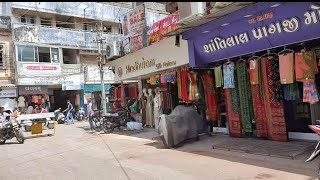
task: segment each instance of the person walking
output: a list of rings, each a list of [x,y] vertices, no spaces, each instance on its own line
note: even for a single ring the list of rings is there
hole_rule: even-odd
[[[69,124],[69,120],[71,117],[72,123],[73,124],[74,124],[74,120],[72,112],[73,108],[73,106],[69,99],[67,99],[67,109],[64,110],[63,113],[67,111],[68,111],[67,114],[66,119],[66,123]]]
[[[94,127],[93,124],[92,118],[94,114],[94,112],[92,108],[92,105],[91,98],[88,99],[87,113],[89,118],[90,130],[94,130],[93,127]]]

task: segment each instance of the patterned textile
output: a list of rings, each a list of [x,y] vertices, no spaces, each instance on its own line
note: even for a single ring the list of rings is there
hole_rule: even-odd
[[[264,93],[263,97],[264,101],[265,109],[267,117],[268,134],[268,138],[272,140],[283,141],[287,141],[286,122],[285,124],[284,109],[283,104],[278,102],[279,101],[274,101],[274,94],[273,81],[272,76],[274,75],[271,70],[272,69],[270,60],[271,61],[278,61],[273,59],[269,60],[268,58],[265,58],[261,59],[261,71],[263,86]]]
[[[157,84],[156,81],[156,75],[151,75],[150,78],[150,85],[156,85]]]
[[[171,75],[172,74],[168,73],[166,74],[165,75],[165,81],[167,82],[171,82],[172,80],[171,79]]]
[[[316,58],[314,51],[309,51],[307,52],[299,53],[295,53],[295,64],[296,80],[302,82],[307,81],[311,79],[315,79],[315,74],[318,73],[318,69],[317,65]]]
[[[303,82],[303,102],[310,102],[308,103],[313,104],[319,101],[318,93],[316,87],[315,83],[312,79],[311,81]]]
[[[218,117],[218,112],[217,99],[216,94],[214,88],[214,80],[211,74],[203,74],[202,76],[202,80],[205,85],[206,88],[204,89],[205,91],[205,95],[207,111],[207,120],[212,121],[216,121]]]
[[[178,93],[178,98],[181,99],[182,99],[182,94],[181,79],[181,72],[179,69],[177,72],[177,79]]]
[[[156,85],[160,85],[161,84],[160,79],[160,75],[156,75]]]
[[[235,82],[235,88],[232,88],[231,91],[231,99],[232,107],[232,111],[238,114],[239,114],[240,110],[239,112],[239,105],[240,105],[239,103],[238,88],[237,82]],[[234,76],[235,80],[237,80],[237,76],[236,69],[235,70]]]
[[[223,83],[222,79],[223,79],[221,66],[218,66],[214,68],[214,72],[216,87],[222,87]]]
[[[232,108],[232,101],[234,97],[232,97],[231,91],[235,89],[235,88],[233,89],[225,89],[225,98],[226,108],[227,118],[229,126],[229,132],[230,136],[235,137],[240,137],[242,136],[241,129],[241,125],[240,116],[238,112],[234,112]]]
[[[182,93],[182,101],[185,102],[189,102],[188,96],[187,83],[187,78],[188,74],[187,70],[183,70],[181,73],[181,83],[182,81],[181,85],[182,89],[181,87]]]
[[[293,84],[289,84],[283,85],[284,89],[284,99],[287,100],[295,100],[299,99],[299,91],[298,84],[296,83],[291,83]]]
[[[138,87],[132,86],[130,87],[129,88],[129,96],[132,100],[133,99],[137,98],[138,93],[137,88]]]
[[[223,67],[223,71],[224,85],[224,89],[228,88],[232,88],[236,87],[234,85],[234,63],[232,62],[229,64],[224,64]]]
[[[271,71],[272,75],[271,79],[272,79],[273,94],[273,100],[282,104],[284,99],[283,94],[283,89],[280,82],[279,64],[277,57],[275,57],[270,61],[271,67]]]
[[[253,114],[252,100],[251,93],[250,85],[249,76],[246,63],[238,63],[237,65],[236,63],[237,80],[238,84],[239,92],[240,105],[242,126],[244,131],[249,133],[253,132],[252,124]]]
[[[250,60],[249,63],[249,69],[250,81],[252,85],[259,84],[259,59],[252,59],[254,60]]]
[[[189,84],[189,99],[190,101],[194,101],[195,97],[195,96],[198,92],[198,88],[196,82],[196,74],[194,73],[189,72],[188,74],[188,78],[190,83]]]
[[[265,110],[265,106],[263,97],[261,96],[260,89],[259,85],[251,85],[252,94],[253,102],[254,117],[256,128],[257,133],[257,137],[268,137],[267,126],[267,116]]]
[[[199,92],[202,98],[202,101],[205,102],[206,102],[205,95],[205,90],[204,90],[205,88],[203,82],[203,81],[200,74],[197,74],[196,81],[198,89]]]
[[[160,77],[160,80],[161,84],[165,84],[166,82],[165,75],[163,73]]]
[[[289,54],[285,54],[279,55],[279,66],[280,76],[281,84],[289,84],[294,83],[294,53],[287,53]]]

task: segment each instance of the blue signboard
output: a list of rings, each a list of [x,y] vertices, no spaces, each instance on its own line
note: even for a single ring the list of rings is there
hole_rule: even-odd
[[[84,92],[85,94],[89,94],[95,91],[101,91],[101,84],[84,84]],[[105,88],[106,94],[109,94],[109,90],[111,86],[109,85],[111,84],[104,84]]]
[[[261,2],[235,12],[223,18],[215,20],[184,33],[182,38],[188,40],[189,57],[190,67],[202,66],[212,62],[260,51],[313,39],[320,38],[320,3],[314,2]]]

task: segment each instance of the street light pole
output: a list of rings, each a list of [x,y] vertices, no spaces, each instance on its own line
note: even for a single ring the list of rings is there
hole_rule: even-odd
[[[103,58],[104,58],[102,54],[101,47],[103,43],[103,40],[101,36],[102,32],[101,28],[100,26],[100,30],[97,31],[97,38],[96,40],[98,44],[98,55],[99,53],[98,60],[98,65],[100,70],[100,74],[101,90],[101,100],[103,110],[103,114],[104,116],[107,112],[106,105],[106,96],[104,82],[103,74],[104,76],[103,63],[104,65]]]

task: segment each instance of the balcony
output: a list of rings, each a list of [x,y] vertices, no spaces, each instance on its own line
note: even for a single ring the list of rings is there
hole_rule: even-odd
[[[94,50],[98,49],[98,45],[94,41],[96,38],[96,33],[79,30],[71,29],[58,28],[43,26],[30,25],[22,24],[13,24],[12,27],[13,40],[16,42],[20,42],[35,43],[52,45],[61,46],[80,49],[90,49]],[[105,39],[105,42],[120,41],[124,40],[124,36],[120,34],[103,34],[101,37]]]
[[[48,13],[58,14],[67,16],[83,18],[99,20],[108,21],[113,22],[119,18],[119,15],[126,13],[129,9],[127,8],[114,6],[95,2],[12,2],[12,8],[19,9],[23,9]]]

